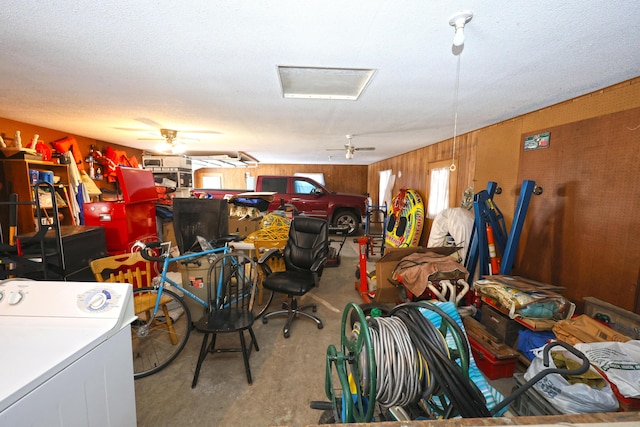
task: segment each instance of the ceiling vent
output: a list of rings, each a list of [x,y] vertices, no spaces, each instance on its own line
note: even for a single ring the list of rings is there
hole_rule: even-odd
[[[278,70],[283,96],[287,98],[343,100],[357,100],[369,83],[376,70],[371,69],[330,68],[278,66]]]

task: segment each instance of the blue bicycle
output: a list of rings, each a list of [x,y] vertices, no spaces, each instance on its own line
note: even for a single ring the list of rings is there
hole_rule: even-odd
[[[183,299],[187,297],[202,305],[204,311],[210,309],[209,303],[167,276],[171,264],[177,262],[187,262],[205,259],[210,263],[205,284],[215,283],[219,287],[226,286],[224,282],[240,274],[247,276],[257,284],[251,295],[239,295],[235,298],[252,298],[253,311],[256,318],[263,314],[273,299],[273,292],[261,286],[255,261],[241,254],[232,253],[228,244],[233,239],[225,238],[218,240],[212,244],[199,237],[198,240],[202,250],[177,256],[170,256],[171,243],[151,242],[138,246],[144,259],[162,264],[162,271],[152,287],[137,288],[133,290],[135,313],[137,318],[132,324],[132,338],[134,373],[134,378],[138,379],[158,372],[170,364],[185,347],[192,328],[191,312]],[[215,304],[228,304],[232,301],[219,301]]]

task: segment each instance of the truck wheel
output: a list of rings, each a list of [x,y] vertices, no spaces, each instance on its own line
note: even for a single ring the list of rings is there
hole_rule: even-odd
[[[348,235],[352,235],[356,234],[359,229],[359,220],[356,215],[349,211],[341,211],[337,216],[335,220],[335,226],[347,225],[349,226]]]

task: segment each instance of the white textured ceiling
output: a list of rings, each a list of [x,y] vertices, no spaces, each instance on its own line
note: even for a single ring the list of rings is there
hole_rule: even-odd
[[[466,42],[460,60],[458,135],[614,84],[640,75],[640,3],[636,0],[599,1],[569,0],[507,1],[383,0],[334,1],[284,0],[257,1],[175,0],[84,0],[68,1],[4,0],[0,12],[0,116],[140,149],[152,149],[156,142],[141,140],[161,127],[180,130],[210,130],[221,134],[179,134],[200,139],[188,143],[191,152],[230,153],[243,150],[264,163],[307,163],[368,164],[452,137],[457,56],[452,55],[453,28],[447,23],[452,15],[462,9],[471,9],[475,17],[465,28]],[[282,98],[277,71],[278,65],[376,69],[375,76],[358,101]],[[353,160],[346,160],[343,152],[325,150],[344,146],[346,133],[354,135],[354,146],[376,146],[376,151],[357,151]]]

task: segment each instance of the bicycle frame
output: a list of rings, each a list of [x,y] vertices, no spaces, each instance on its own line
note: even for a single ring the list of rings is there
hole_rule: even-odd
[[[188,290],[178,283],[167,277],[168,267],[170,263],[185,260],[199,258],[205,256],[232,253],[227,245],[198,252],[190,253],[173,257],[169,256],[170,250],[170,242],[162,243],[161,246],[166,246],[164,252],[168,255],[163,257],[163,264],[158,286],[153,286],[157,289],[158,293],[152,315],[152,319],[156,318],[156,313],[158,312],[163,292],[166,282],[183,293],[188,297],[199,303],[205,308],[209,309],[209,303]],[[222,287],[222,277],[220,277],[220,283],[218,283],[218,287]],[[217,302],[218,307],[221,302]]]

